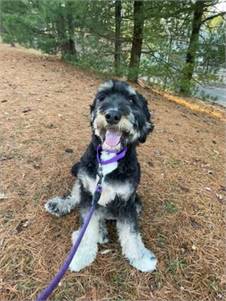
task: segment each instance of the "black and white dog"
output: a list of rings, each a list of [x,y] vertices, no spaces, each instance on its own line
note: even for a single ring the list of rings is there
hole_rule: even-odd
[[[106,160],[115,155],[107,150],[120,150],[126,146],[127,150],[125,157],[119,161],[103,166],[103,170],[102,193],[95,212],[87,229],[76,255],[73,259],[70,266],[71,271],[79,271],[93,262],[97,254],[98,247],[98,243],[106,243],[108,240],[107,235],[106,220],[116,220],[117,230],[123,253],[132,266],[143,272],[150,272],[155,270],[157,261],[153,253],[144,247],[138,227],[138,215],[141,208],[141,204],[137,195],[136,190],[140,180],[140,169],[136,153],[136,146],[140,143],[145,142],[147,136],[153,129],[153,125],[150,119],[150,115],[145,98],[137,92],[125,82],[115,80],[111,80],[104,83],[99,87],[94,101],[91,107],[91,117],[92,139],[86,151],[78,163],[72,167],[72,173],[78,177],[70,195],[66,198],[55,197],[47,202],[45,207],[48,212],[57,216],[61,216],[67,214],[79,204],[82,219],[91,205],[92,197],[94,193],[98,179],[98,163],[96,157],[96,149],[98,145],[102,145],[101,159]],[[75,231],[72,236],[72,240],[74,243],[79,231]]]

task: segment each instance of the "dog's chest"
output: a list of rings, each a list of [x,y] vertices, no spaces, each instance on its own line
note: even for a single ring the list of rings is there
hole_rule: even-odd
[[[115,162],[109,163],[105,165],[103,163],[102,167],[102,171],[104,176],[110,173],[118,167],[118,163],[116,160]],[[109,152],[102,151],[101,155],[101,159],[102,161],[106,161],[112,159],[112,158],[116,156],[115,155],[114,153],[107,153]]]
[[[132,185],[127,181],[123,182],[123,183],[115,181],[113,182],[105,181],[105,177],[103,178],[102,187],[102,191],[101,196],[98,202],[99,205],[104,206],[115,200],[116,196],[120,197],[123,201],[127,201],[131,195],[134,191],[134,189]],[[96,179],[89,176],[87,173],[83,172],[84,173],[80,173],[79,177],[86,191],[87,190],[88,191],[93,195],[96,189],[96,186],[100,176],[96,176]]]

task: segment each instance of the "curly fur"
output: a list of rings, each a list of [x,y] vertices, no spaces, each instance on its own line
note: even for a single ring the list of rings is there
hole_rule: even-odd
[[[70,196],[66,198],[54,198],[48,201],[45,206],[46,210],[52,214],[59,216],[66,214],[79,205],[82,219],[91,204],[92,198],[98,178],[97,172],[98,168],[98,164],[96,158],[96,146],[103,143],[106,131],[109,125],[105,117],[107,112],[113,109],[119,111],[121,117],[118,123],[110,127],[122,132],[121,144],[128,149],[125,157],[110,168],[105,171],[103,184],[103,191],[95,212],[95,215],[87,230],[85,237],[79,249],[79,253],[73,260],[70,267],[71,271],[78,271],[90,264],[95,259],[97,251],[97,244],[107,241],[107,232],[105,221],[111,219],[116,220],[117,230],[123,253],[129,261],[131,265],[139,270],[149,272],[155,269],[157,261],[153,253],[144,247],[139,231],[138,222],[138,214],[141,208],[141,203],[136,192],[137,187],[140,181],[140,167],[137,159],[136,146],[140,143],[144,143],[147,136],[154,128],[145,98],[126,83],[121,81],[111,80],[103,84],[99,87],[95,98],[91,107],[91,120],[92,134],[91,141],[79,162],[72,167],[72,173],[78,178]],[[73,233],[73,243],[78,233]]]

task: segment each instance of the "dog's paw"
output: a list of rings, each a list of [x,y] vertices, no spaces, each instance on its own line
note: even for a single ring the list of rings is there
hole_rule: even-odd
[[[105,236],[104,237],[101,233],[98,240],[99,245],[100,244],[104,244],[109,242],[109,239],[107,235]]]
[[[78,272],[84,268],[89,265],[95,260],[97,252],[97,243],[90,243],[86,241],[81,241],[81,243],[76,253],[71,262],[69,267],[70,271],[74,272]],[[72,239],[73,245],[78,237],[79,231],[74,231],[72,235]]]
[[[58,217],[65,215],[70,212],[69,208],[67,208],[66,203],[63,198],[57,197],[50,199],[44,206],[45,210],[49,213]]]
[[[147,249],[145,249],[144,252],[143,256],[137,259],[133,259],[129,260],[131,265],[137,269],[143,272],[151,272],[155,270],[156,268],[157,263],[157,259],[153,253]]]
[[[100,224],[99,234],[98,241],[99,244],[104,244],[109,242],[108,233],[108,231],[105,223],[101,223],[103,224]]]

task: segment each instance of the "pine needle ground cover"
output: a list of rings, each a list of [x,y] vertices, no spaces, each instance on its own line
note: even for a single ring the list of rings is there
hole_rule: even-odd
[[[100,247],[97,259],[92,265],[79,273],[67,273],[51,300],[148,300],[187,301],[191,300],[206,301],[224,300],[224,288],[226,280],[224,276],[224,200],[226,188],[224,183],[225,145],[225,126],[224,122],[205,113],[195,112],[178,104],[169,101],[161,95],[146,89],[136,87],[145,95],[153,112],[156,127],[152,136],[138,150],[142,171],[142,178],[139,192],[143,200],[144,208],[140,221],[145,244],[157,254],[159,262],[157,271],[151,274],[139,272],[132,268],[122,256],[113,223],[109,225],[111,242]],[[0,300],[33,300],[39,291],[47,284],[63,261],[71,245],[71,233],[80,225],[77,211],[61,219],[48,215],[42,208],[47,199],[53,196],[67,194],[71,189],[74,179],[70,174],[71,165],[77,161],[85,149],[90,137],[89,116],[89,107],[97,87],[102,80],[94,75],[77,69],[62,62],[56,57],[46,56],[23,49],[0,45],[1,84],[0,89],[0,163],[1,167],[0,178],[1,231],[0,246],[1,250],[0,265]]]

